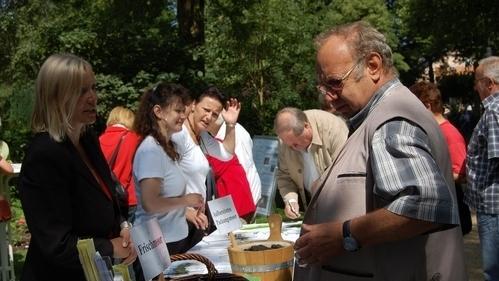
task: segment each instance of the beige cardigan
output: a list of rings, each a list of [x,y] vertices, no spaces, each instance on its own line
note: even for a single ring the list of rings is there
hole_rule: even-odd
[[[312,128],[313,134],[311,148],[312,155],[319,174],[320,175],[330,166],[338,154],[346,140],[348,135],[348,129],[344,120],[341,118],[323,110],[306,110],[305,113]],[[285,202],[291,199],[298,200],[298,195],[306,207],[308,203],[305,196],[303,172],[303,158],[301,153],[292,149],[280,140],[278,155],[279,159],[277,175],[277,187],[282,197]]]

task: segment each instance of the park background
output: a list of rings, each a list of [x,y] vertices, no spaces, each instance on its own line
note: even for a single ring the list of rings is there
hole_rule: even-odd
[[[0,138],[10,145],[10,161],[21,162],[30,136],[29,121],[34,98],[34,81],[41,63],[52,53],[68,52],[83,57],[93,65],[97,81],[99,119],[93,127],[97,134],[103,131],[107,114],[114,106],[123,105],[135,110],[142,90],[159,81],[180,83],[197,93],[209,84],[217,85],[227,96],[238,97],[243,106],[239,122],[253,135],[273,135],[272,129],[275,113],[284,106],[293,106],[305,109],[319,107],[315,73],[315,52],[313,37],[333,25],[365,19],[385,34],[394,52],[395,64],[405,85],[410,85],[418,79],[425,79],[438,84],[451,111],[451,121],[465,105],[472,105],[475,116],[480,115],[480,103],[473,89],[473,71],[479,58],[497,54],[499,43],[499,2],[495,0],[229,0],[29,0],[0,0],[0,111],[1,121]],[[14,217],[11,221],[12,241],[16,250],[16,260],[21,266],[29,236],[13,181],[11,189]]]

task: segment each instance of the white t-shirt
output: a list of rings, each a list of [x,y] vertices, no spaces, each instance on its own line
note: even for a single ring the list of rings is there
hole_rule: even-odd
[[[175,242],[184,239],[188,234],[188,228],[186,220],[184,207],[175,209],[165,213],[149,213],[144,210],[142,203],[142,190],[139,183],[142,179],[151,178],[158,178],[162,180],[160,195],[164,197],[178,197],[186,194],[186,181],[177,162],[172,160],[165,152],[152,136],[147,136],[138,147],[134,158],[133,167],[133,177],[135,182],[137,199],[136,222],[138,224],[142,223],[154,217],[158,219],[161,228],[166,242]]]
[[[177,150],[180,155],[179,165],[187,181],[186,193],[200,193],[206,200],[206,184],[205,186],[206,177],[209,171],[209,164],[204,154],[199,146],[192,139],[185,125],[182,126],[182,131],[172,134],[172,140],[176,146]]]
[[[235,149],[235,153],[237,156],[240,163],[245,171],[247,179],[249,183],[253,199],[256,205],[261,196],[261,181],[254,162],[253,157],[252,151],[253,147],[253,143],[250,134],[246,131],[244,127],[237,123],[235,127],[236,142]],[[221,140],[225,139],[226,127],[225,121],[220,128],[217,134],[216,138]]]

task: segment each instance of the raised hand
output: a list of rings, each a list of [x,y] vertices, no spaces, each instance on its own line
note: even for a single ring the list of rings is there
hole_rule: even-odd
[[[227,124],[236,124],[237,122],[241,107],[240,102],[235,98],[230,98],[227,102],[226,109],[222,114],[224,119]]]

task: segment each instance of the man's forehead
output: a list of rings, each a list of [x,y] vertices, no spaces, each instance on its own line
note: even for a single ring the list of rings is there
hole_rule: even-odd
[[[329,38],[321,47],[318,51],[317,56],[317,61],[318,69],[319,73],[328,75],[342,73],[344,70],[345,66],[350,65],[353,60],[353,58],[346,42],[339,40],[342,38]]]
[[[344,60],[351,60],[352,58],[351,50],[345,38],[337,36],[331,36],[330,38],[326,39],[321,47],[319,48],[317,56],[319,57],[324,56],[331,58],[331,60],[336,61],[340,63]]]

